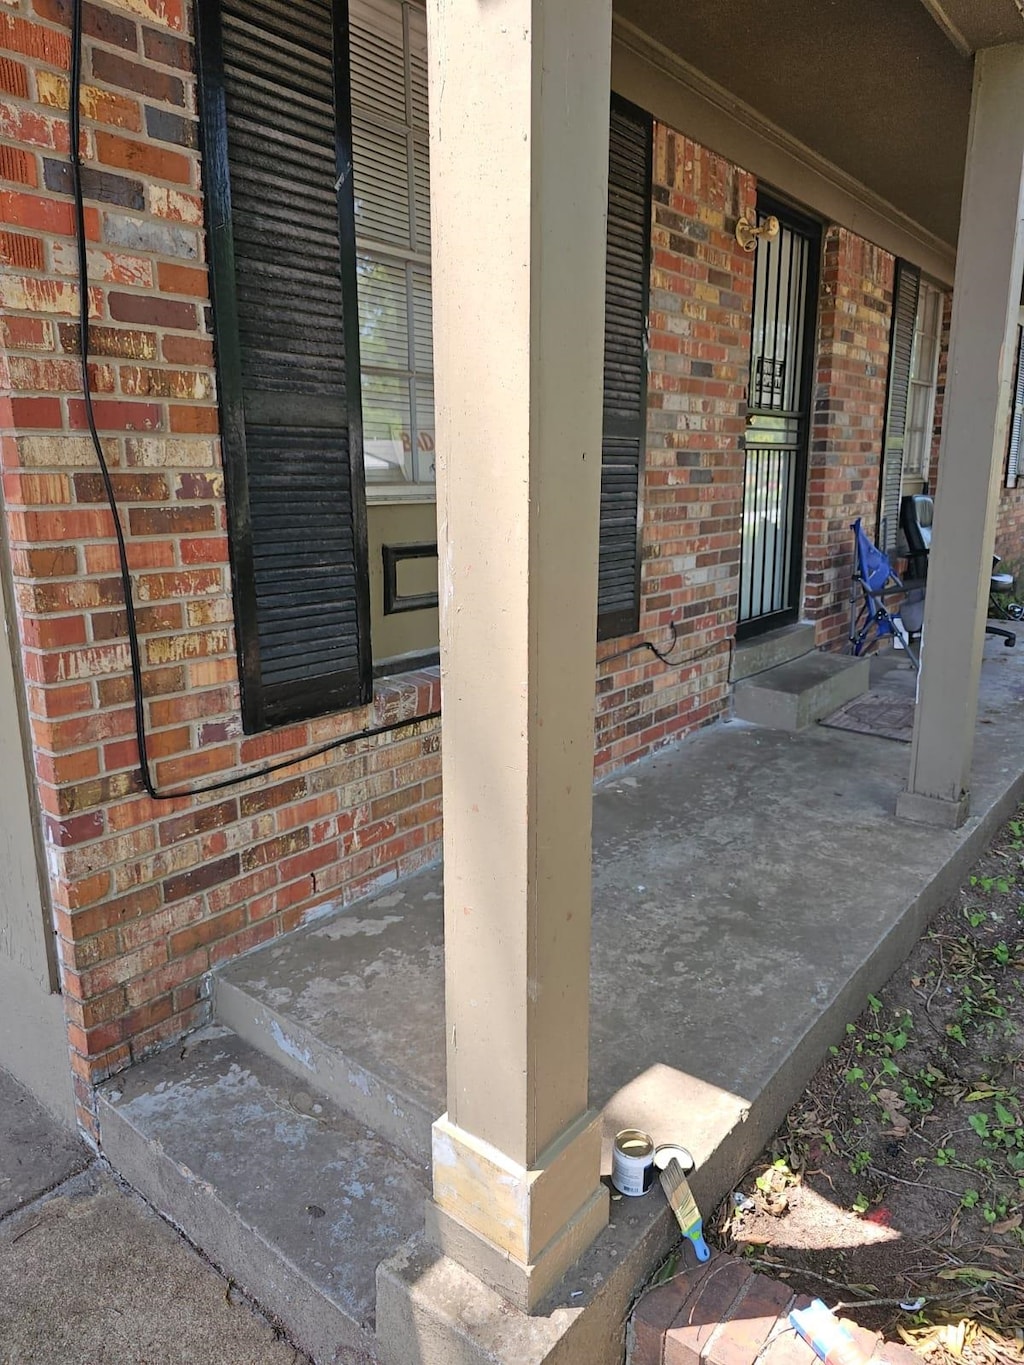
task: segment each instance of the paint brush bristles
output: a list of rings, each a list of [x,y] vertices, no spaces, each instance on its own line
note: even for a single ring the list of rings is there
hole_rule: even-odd
[[[661,1184],[682,1232],[693,1244],[698,1261],[705,1262],[710,1258],[710,1251],[704,1239],[702,1218],[686,1177],[677,1159],[673,1157],[660,1172]]]

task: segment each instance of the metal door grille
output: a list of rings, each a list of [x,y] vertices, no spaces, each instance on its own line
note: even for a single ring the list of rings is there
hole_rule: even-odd
[[[759,239],[756,256],[745,465],[739,621],[740,634],[752,634],[796,617],[802,565],[801,548],[815,304],[819,234],[814,224],[794,220],[776,206],[761,205],[758,217],[762,224],[771,213],[780,218],[780,232],[774,240]]]

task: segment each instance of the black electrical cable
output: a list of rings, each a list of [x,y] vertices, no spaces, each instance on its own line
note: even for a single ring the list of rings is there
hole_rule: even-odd
[[[147,747],[141,657],[133,593],[124,534],[112,480],[97,428],[89,372],[89,280],[80,143],[80,120],[83,0],[73,0],[69,103],[70,156],[77,253],[81,373],[86,418],[115,531],[126,616],[132,680],[135,727],[142,785],[152,800],[162,801],[203,795],[274,774],[354,742],[406,728],[442,715],[438,709],[412,717],[359,731],[325,743],[292,757],[213,782],[161,791],[153,779]]]
[[[699,652],[687,655],[680,659],[672,659],[671,656],[679,641],[678,627],[674,621],[669,621],[669,627],[672,633],[672,640],[666,650],[660,650],[649,640],[640,641],[619,651],[605,656],[599,660],[599,666],[642,649],[648,650],[660,661],[668,667],[682,667],[691,663],[697,662],[718,650],[723,643],[727,645],[731,657],[735,639],[730,636],[723,640],[717,640],[705,649]]]

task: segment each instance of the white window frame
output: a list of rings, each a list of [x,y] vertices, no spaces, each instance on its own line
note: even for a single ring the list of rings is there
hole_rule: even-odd
[[[920,283],[907,397],[907,421],[901,482],[909,479],[927,481],[933,443],[938,371],[945,299],[943,291],[922,277]],[[911,427],[912,414],[916,411],[915,396],[925,395],[922,410],[926,416],[922,427]],[[927,372],[922,372],[923,343],[926,338],[932,340],[932,361]],[[929,333],[925,325],[929,303],[934,303],[934,334]]]

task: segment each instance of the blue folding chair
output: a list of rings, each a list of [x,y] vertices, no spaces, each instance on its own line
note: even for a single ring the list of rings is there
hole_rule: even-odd
[[[924,593],[922,589],[905,584],[893,568],[886,554],[869,539],[859,517],[851,526],[855,541],[855,564],[850,599],[850,634],[851,653],[858,656],[866,653],[884,640],[892,638],[902,646],[915,669],[919,667],[919,654],[912,637],[919,633],[923,620]],[[899,594],[902,600],[895,614],[886,604],[885,597]]]

